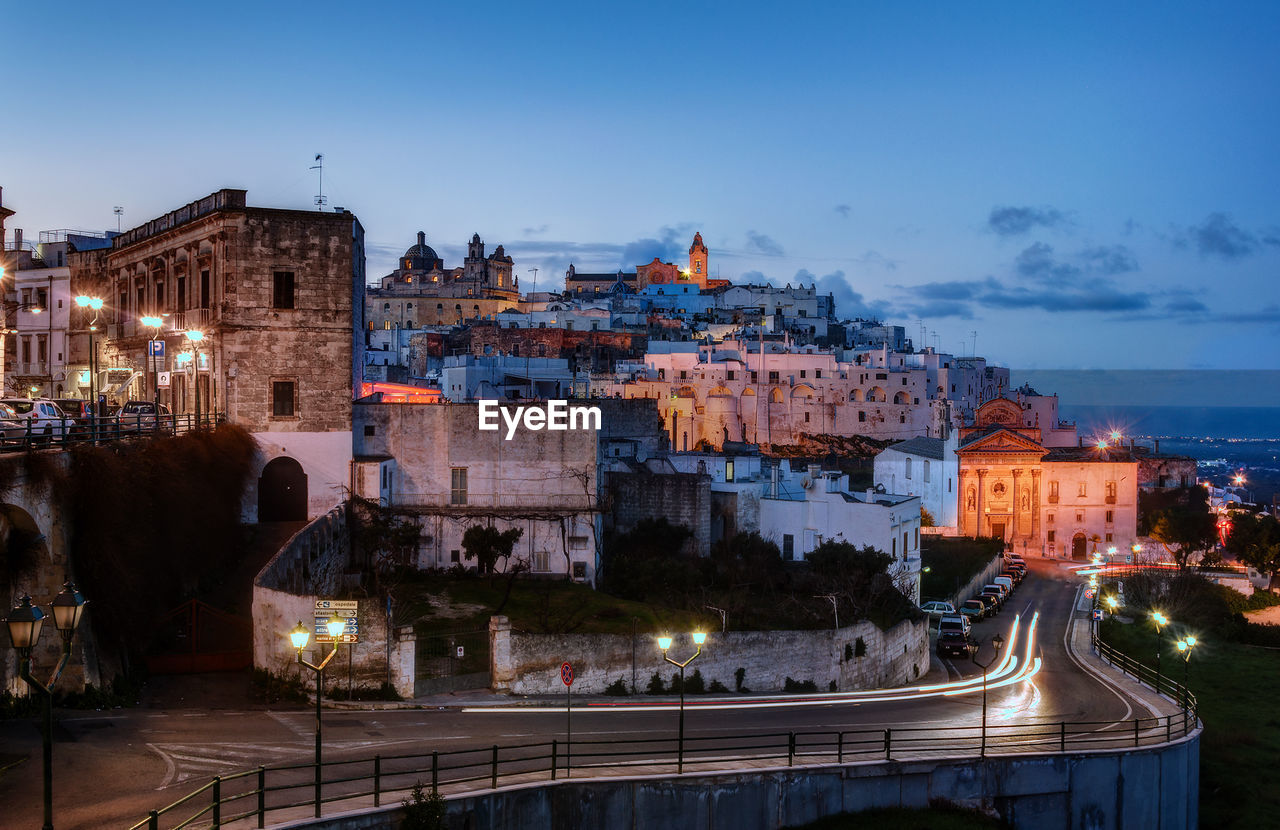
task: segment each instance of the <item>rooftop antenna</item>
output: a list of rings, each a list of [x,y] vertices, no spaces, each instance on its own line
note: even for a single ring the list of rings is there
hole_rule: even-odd
[[[124,208],[121,206],[113,206],[113,212],[117,219],[117,230],[119,234],[121,230],[121,218],[124,212]]]
[[[318,195],[314,197],[314,203],[317,207],[317,210],[323,210],[327,203],[327,199],[323,194],[323,154],[317,153],[314,158],[316,164],[309,169],[318,170],[319,184],[319,190]]]

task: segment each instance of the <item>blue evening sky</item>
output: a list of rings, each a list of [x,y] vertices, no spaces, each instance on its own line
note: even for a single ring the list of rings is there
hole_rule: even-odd
[[[557,287],[567,269],[610,271],[661,256],[682,263],[694,230],[702,230],[718,274],[735,281],[812,282],[835,293],[840,314],[882,317],[953,353],[976,341],[979,354],[1018,368],[1267,368],[1280,347],[1280,3],[457,3],[96,3],[12,4],[4,11],[7,114],[0,135],[0,180],[13,229],[115,228],[112,206],[124,205],[127,228],[222,187],[246,188],[252,205],[308,208],[316,191],[313,154],[325,153],[325,195],[356,213],[368,232],[370,278],[386,273],[420,228],[452,267],[473,231],[513,255],[522,289]]]

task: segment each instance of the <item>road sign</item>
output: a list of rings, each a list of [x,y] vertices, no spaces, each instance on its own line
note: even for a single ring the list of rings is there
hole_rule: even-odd
[[[1090,588],[1085,591],[1085,597],[1088,599],[1093,599],[1095,592],[1093,588]]]
[[[165,355],[165,340],[153,340],[149,342],[149,353],[152,357],[159,358],[163,358]]]
[[[171,375],[169,371],[161,371],[157,373],[157,382],[158,388],[170,388],[171,384],[170,381]]]
[[[561,667],[560,673],[562,681],[567,687],[571,687],[574,680],[574,672],[570,663],[564,662]]]
[[[353,644],[359,642],[358,600],[345,601],[317,599],[315,603],[314,619],[315,623],[315,639],[317,643],[340,643]],[[346,624],[343,634],[335,640],[328,632],[326,625],[330,617],[336,615],[344,619]]]
[[[464,658],[464,652],[465,654],[464,646],[456,646],[456,658],[460,659]]]
[[[1102,609],[1095,609],[1093,612],[1093,619],[1097,621],[1101,621],[1103,619],[1104,613]]]

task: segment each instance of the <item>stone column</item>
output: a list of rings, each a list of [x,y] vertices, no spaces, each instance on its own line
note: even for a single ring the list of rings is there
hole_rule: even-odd
[[[957,500],[957,521],[959,533],[963,535],[969,535],[968,531],[970,526],[970,513],[967,502],[967,490],[971,477],[968,470],[961,468],[959,471],[956,496]]]
[[[980,536],[985,535],[985,530],[983,519],[984,513],[983,508],[984,504],[985,480],[989,471],[986,469],[977,469],[978,481],[975,506],[976,510],[976,523],[975,536]]]
[[[1032,544],[1040,546],[1041,553],[1044,554],[1044,546],[1041,537],[1039,523],[1040,501],[1040,481],[1041,471],[1039,468],[1031,470],[1032,485],[1031,500],[1031,530]]]
[[[489,625],[491,680],[491,689],[496,692],[510,693],[511,689],[516,678],[516,671],[511,648],[511,625],[508,617],[499,615],[490,618]]]
[[[1021,513],[1021,478],[1024,471],[1020,468],[1012,469],[1013,480],[1013,505],[1010,540],[1012,542],[1024,536],[1023,526],[1025,521]]]

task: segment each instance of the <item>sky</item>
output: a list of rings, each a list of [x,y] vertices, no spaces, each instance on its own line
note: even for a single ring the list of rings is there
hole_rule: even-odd
[[[317,191],[314,155],[324,153],[324,196],[357,214],[367,234],[369,278],[388,273],[421,229],[449,267],[458,266],[472,233],[512,255],[522,290],[562,287],[565,270],[612,271],[660,258],[684,264],[694,231],[702,231],[713,272],[736,282],[811,283],[834,294],[840,317],[873,317],[904,326],[916,343],[1024,369],[1257,369],[1274,367],[1280,334],[1280,3],[645,3],[362,3],[85,4],[71,1],[50,12],[36,3],[10,4],[5,13],[8,105],[0,140],[0,183],[11,229],[115,229],[117,204],[127,229],[223,187],[246,188],[251,205],[310,209]]]

